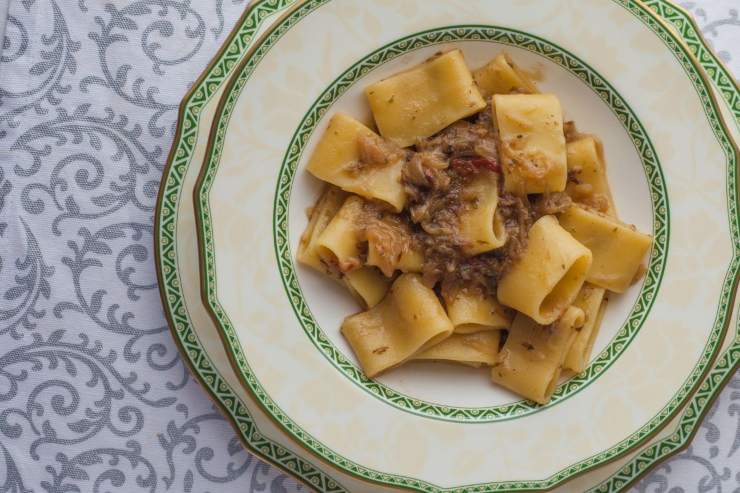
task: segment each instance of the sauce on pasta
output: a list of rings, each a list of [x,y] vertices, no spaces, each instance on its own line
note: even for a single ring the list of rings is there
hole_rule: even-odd
[[[486,65],[471,72],[460,50],[452,50],[368,87],[366,94],[375,122],[361,122],[341,112],[332,116],[308,163],[307,170],[327,185],[309,215],[309,223],[299,245],[298,260],[344,284],[365,309],[346,318],[341,329],[367,376],[372,377],[413,360],[441,360],[490,369],[492,381],[539,403],[548,402],[564,368],[579,372],[586,367],[609,292],[624,292],[644,271],[643,262],[652,238],[619,221],[608,184],[603,146],[597,137],[579,132],[573,122],[564,120],[559,100],[554,94],[541,93],[529,73],[519,68],[507,54],[498,54]]]

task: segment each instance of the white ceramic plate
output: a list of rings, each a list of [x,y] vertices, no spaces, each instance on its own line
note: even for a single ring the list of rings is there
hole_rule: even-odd
[[[417,381],[422,382],[426,378],[428,379],[430,376],[423,371],[419,372],[416,372],[419,374],[412,374],[411,376],[412,380],[414,378],[420,379]],[[497,404],[499,409],[502,407],[500,403],[493,401],[493,405],[487,402],[483,406],[479,406],[479,407],[483,407],[494,408]],[[496,419],[498,416],[494,414],[490,414],[490,418],[485,418],[489,420],[487,421],[495,422],[500,421],[500,419]],[[459,407],[463,409],[467,406],[468,407],[473,407],[468,404],[464,403],[461,404],[455,403],[456,406]],[[522,404],[520,403],[515,403],[515,406],[508,406],[514,409],[522,409]],[[471,421],[472,419],[468,416],[463,416],[462,422],[463,421]],[[562,91],[565,92],[568,88],[566,83],[561,86],[563,87]],[[582,123],[583,119],[578,116],[577,115],[578,120],[581,125],[583,125]],[[427,398],[429,398],[433,399],[438,397],[439,396],[432,395]],[[418,390],[419,385],[412,385],[413,388]],[[391,382],[387,382],[388,385],[394,385],[394,381],[389,381]],[[471,389],[473,390],[470,390],[470,394],[476,393],[475,389]],[[503,402],[504,408],[508,404],[505,400]],[[456,417],[454,416],[449,416],[448,419],[453,419]],[[490,387],[486,387],[486,391],[490,392]],[[559,93],[561,92],[561,88],[560,90],[559,88],[555,90]],[[615,131],[615,139],[619,137]],[[618,202],[619,200],[619,193],[618,191],[617,196]],[[337,343],[341,342],[341,339],[340,339],[336,341]],[[608,142],[610,141],[607,138],[607,146],[609,146]],[[397,406],[397,402],[393,403],[390,404],[396,404]],[[566,102],[566,107],[567,109],[568,105]],[[347,354],[351,355],[351,353],[344,353]],[[625,214],[624,210],[623,212],[623,216]],[[533,410],[526,410],[530,412]],[[463,414],[458,414],[459,416]],[[464,49],[468,49],[466,48],[464,47]],[[607,343],[610,341],[606,341]],[[601,134],[604,135],[604,133]],[[311,303],[311,301],[308,302]],[[613,332],[612,335],[614,335]],[[497,396],[500,397],[502,396]]]
[[[495,2],[306,2],[287,17],[253,50],[225,94],[199,188],[205,299],[225,333],[236,364],[254,396],[288,432],[335,465],[372,480],[422,488],[471,486],[537,488],[599,465],[635,447],[663,425],[689,395],[717,353],[726,322],[733,282],[731,222],[715,214],[728,205],[723,193],[727,160],[737,158],[720,124],[708,87],[677,44],[672,51],[640,17],[642,6],[605,1],[575,10],[545,1],[500,5]],[[492,388],[486,380],[432,365],[406,367],[379,381],[365,380],[335,327],[354,309],[348,297],[292,262],[299,233],[305,226],[304,210],[315,200],[317,184],[300,170],[326,120],[323,113],[343,110],[359,116],[363,110],[363,86],[425,59],[438,49],[460,47],[471,65],[479,65],[504,45],[525,68],[540,63],[546,76],[542,87],[559,95],[571,119],[603,138],[611,166],[610,179],[622,218],[654,234],[655,242],[646,280],[610,306],[595,359],[586,372],[562,384],[550,405],[539,407]]]

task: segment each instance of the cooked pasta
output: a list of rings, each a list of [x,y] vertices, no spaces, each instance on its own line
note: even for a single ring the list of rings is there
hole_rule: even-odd
[[[378,135],[358,121],[339,112],[330,121],[307,166],[307,170],[320,179],[337,186],[348,192],[357,194],[368,199],[375,199],[385,203],[398,212],[402,211],[406,198],[404,189],[400,181],[400,177],[404,161],[402,152],[391,144],[380,139]]]
[[[558,100],[553,94],[502,94],[493,95],[493,105],[499,132],[501,160],[505,181],[505,190],[523,195],[527,194],[564,191],[567,183],[567,158],[561,108]]]
[[[371,267],[363,267],[346,273],[343,277],[343,281],[352,294],[367,308],[371,308],[377,305],[384,298],[390,287],[391,280],[383,275],[378,269]]]
[[[509,56],[504,53],[501,53],[484,66],[474,71],[473,74],[475,80],[483,97],[489,97],[495,94],[528,93],[537,93],[538,91],[535,83],[515,65]]]
[[[367,254],[366,265],[378,267],[389,278],[397,270],[404,272],[421,272],[423,265],[423,255],[413,240],[413,234],[407,225],[396,218],[383,215],[366,226],[365,233],[367,240]]]
[[[359,219],[363,214],[363,201],[357,196],[348,196],[335,215],[319,235],[316,241],[318,253],[327,264],[336,264],[342,273],[361,266],[361,253],[358,240],[362,230],[358,226]]]
[[[459,215],[460,224],[459,233],[465,244],[463,248],[465,254],[474,255],[501,247],[506,242],[506,231],[501,215],[496,213],[498,201],[498,176],[494,171],[484,170],[468,183],[464,190],[464,203]]]
[[[367,311],[348,317],[340,328],[355,352],[366,375],[372,377],[404,361],[446,339],[453,332],[453,327],[435,293],[424,285],[418,274],[403,274],[393,284],[388,294],[381,303]]]
[[[466,64],[461,51],[453,50],[435,57],[414,68],[371,85],[365,91],[377,125],[382,136],[403,147],[413,144],[417,139],[431,136],[456,121],[476,113],[487,105],[476,86],[471,73]]]
[[[584,324],[584,312],[579,308],[571,306],[565,312],[554,324],[544,327],[522,314],[517,315],[510,330],[506,341],[499,355],[499,361],[491,371],[493,381],[540,404],[548,402],[556,387],[565,358],[576,336],[576,329]]]
[[[607,179],[603,153],[603,147],[600,141],[592,136],[581,136],[566,144],[568,172],[571,176],[566,188],[568,195],[575,201],[586,204],[590,207],[612,216],[617,216]]]
[[[346,199],[346,194],[335,187],[329,186],[325,190],[309,214],[309,223],[301,238],[298,248],[297,259],[301,262],[312,267],[320,272],[328,272],[326,264],[322,260],[321,252],[318,243],[318,239],[339,210]]]
[[[554,216],[548,215],[536,221],[529,231],[528,244],[521,256],[504,276],[498,282],[497,295],[500,302],[521,312],[541,324],[549,324],[555,321],[574,300],[586,279],[592,262],[592,253],[564,229],[560,225]]]
[[[474,367],[489,366],[496,364],[499,351],[500,331],[489,331],[466,334],[453,334],[441,342],[418,353],[412,358],[416,360],[428,360],[452,362]]]
[[[447,313],[454,326],[454,332],[460,334],[467,334],[485,331],[495,331],[509,328],[511,321],[511,316],[508,310],[498,303],[495,297],[470,289],[453,289],[443,290],[443,298],[445,302]]]
[[[489,366],[491,381],[541,405],[549,402],[565,368],[579,373],[587,368],[610,292],[623,293],[640,275],[653,239],[619,220],[609,185],[603,145],[597,136],[577,132],[574,122],[563,120],[563,109],[556,95],[540,91],[530,76],[503,52],[472,73],[459,49],[436,55],[422,64],[367,86],[365,93],[378,132],[344,113],[334,114],[314,147],[305,168],[328,185],[311,211],[297,250],[297,261],[342,283],[365,310],[346,317],[340,329],[366,376],[372,378],[412,360],[448,361],[474,367]]]
[[[596,287],[587,283],[582,288],[573,304],[584,312],[585,320],[583,325],[578,331],[564,362],[564,368],[572,370],[578,373],[582,372],[586,367],[596,338],[598,334],[607,301],[605,296],[606,292],[603,288]]]
[[[593,253],[593,263],[586,280],[596,285],[618,293],[623,292],[630,286],[639,270],[643,259],[651,244],[650,237],[615,219],[581,207],[573,206],[560,215],[560,223],[568,231],[581,243]]]

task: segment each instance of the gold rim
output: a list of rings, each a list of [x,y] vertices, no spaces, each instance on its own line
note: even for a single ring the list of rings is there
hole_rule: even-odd
[[[227,349],[228,360],[241,385],[250,396],[250,401],[256,403],[260,409],[276,426],[284,436],[304,450],[312,457],[331,468],[358,481],[397,491],[409,491],[408,489],[361,477],[352,471],[341,469],[317,454],[298,440],[269,412],[261,401],[255,398],[254,394],[238,367],[232,353]],[[273,22],[270,27],[260,37],[255,40],[235,69],[224,90],[224,95],[232,89],[236,81],[236,75],[244,69],[246,62],[254,53],[257,47],[274,32],[279,24],[302,6],[308,0],[299,0]],[[683,47],[690,62],[698,72],[703,81],[710,89],[715,88],[692,51],[668,23],[644,4],[643,0],[633,0],[642,10],[665,28],[672,39]],[[200,234],[196,234],[198,249],[201,295],[201,300],[214,324],[223,344],[227,347],[227,339],[207,298],[205,280],[205,264],[202,253],[204,245]],[[666,418],[665,423],[646,436],[644,440],[649,441],[669,424],[684,408],[716,363],[720,353],[716,353],[711,360],[680,406]],[[205,166],[201,166],[193,191],[193,198],[198,231],[202,229],[201,208],[197,193],[202,187],[205,176]],[[740,152],[719,109],[716,116],[727,136],[737,161],[740,161]],[[211,125],[205,155],[209,156],[213,150],[218,120],[214,118]],[[595,469],[591,468],[582,471],[542,491],[550,491]],[[734,308],[739,280],[736,276],[732,286],[729,304]],[[667,455],[666,459],[687,448],[691,440],[698,431],[698,427],[692,431],[686,444]],[[664,460],[662,460],[647,468],[630,481],[630,485],[643,478],[647,473]],[[601,467],[621,458],[635,450],[634,448],[620,453],[599,465]],[[731,318],[729,315],[721,330],[722,341],[726,337]],[[226,103],[226,98],[222,96],[216,109],[216,115],[221,114]],[[718,388],[717,392],[708,400],[707,410],[717,398],[722,389]],[[713,106],[720,108],[713,91],[708,91]],[[730,376],[740,365],[736,361]],[[724,387],[730,379],[726,377],[720,388]],[[740,173],[735,178],[740,186]],[[706,41],[702,36],[700,41],[706,45]]]
[[[204,381],[191,360],[187,356],[187,352],[177,334],[174,321],[169,310],[163,309],[170,332],[179,352],[184,356],[184,360],[192,376],[200,382],[203,389],[232,428],[244,448],[264,462],[268,463],[310,490],[319,493],[314,487],[277,462],[266,456],[259,450],[252,446],[244,437],[236,420]],[[191,98],[226,51],[228,47],[236,37],[240,28],[252,12],[261,2],[256,0],[247,7],[239,18],[230,32],[212,58],[191,87],[185,94],[178,108],[178,114],[173,142],[171,147],[162,173],[162,178],[168,174],[174,162],[177,142],[182,135],[183,117]],[[161,206],[164,199],[165,181],[161,182],[157,197],[154,222],[155,268],[159,286],[164,285],[164,276],[160,267],[161,259],[160,250],[156,246],[160,244]],[[167,306],[167,301],[164,292],[160,288],[159,293],[163,306]],[[234,76],[233,72],[228,80]],[[339,484],[335,479],[330,478]]]

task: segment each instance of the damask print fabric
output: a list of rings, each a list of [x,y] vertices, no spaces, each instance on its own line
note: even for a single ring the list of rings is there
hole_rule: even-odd
[[[0,64],[0,492],[124,491],[128,492],[297,491],[296,483],[244,452],[231,429],[188,373],[167,330],[157,289],[152,246],[153,213],[159,181],[172,138],[179,101],[209,61],[246,5],[244,1],[206,1],[145,0],[121,2],[50,0],[11,0],[0,21],[6,27]]]
[[[0,54],[0,492],[126,491],[181,492],[307,491],[304,487],[243,451],[232,430],[189,374],[166,327],[156,283],[153,254],[153,214],[159,182],[173,135],[179,101],[211,58],[247,4],[247,0],[12,0],[0,2],[0,24],[5,31]],[[740,491],[740,376],[735,376],[710,412],[690,448],[654,470],[636,486],[635,491]],[[736,0],[685,2],[719,54],[736,74],[740,72],[740,25]]]

